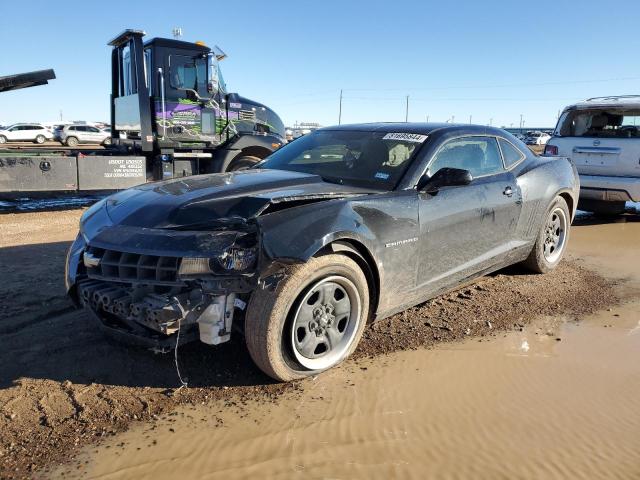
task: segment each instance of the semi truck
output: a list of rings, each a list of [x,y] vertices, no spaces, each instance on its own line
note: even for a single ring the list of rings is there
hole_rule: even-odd
[[[272,109],[260,103],[228,91],[219,64],[227,56],[217,47],[210,48],[201,42],[188,42],[176,39],[156,38],[144,41],[145,31],[128,29],[111,40],[111,91],[110,98],[111,146],[103,150],[62,149],[0,150],[0,198],[98,192],[122,189],[145,182],[206,173],[226,172],[248,168],[267,156],[285,143],[285,129],[282,121]]]

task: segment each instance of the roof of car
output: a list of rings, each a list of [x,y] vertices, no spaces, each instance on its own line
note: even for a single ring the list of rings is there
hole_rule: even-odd
[[[504,135],[504,131],[495,127],[469,124],[433,123],[407,122],[380,122],[374,123],[348,124],[326,127],[317,130],[315,131],[330,130],[367,131],[376,132],[413,133],[426,135],[436,130],[463,130],[469,132],[488,133]]]
[[[567,106],[566,109],[583,109],[603,107],[640,107],[640,95],[624,95],[620,96],[610,96],[589,98],[589,99]]]

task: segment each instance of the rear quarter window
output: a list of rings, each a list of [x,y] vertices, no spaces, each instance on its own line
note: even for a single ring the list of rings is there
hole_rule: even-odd
[[[498,140],[502,153],[505,165],[507,169],[515,165],[521,161],[525,158],[525,154],[512,144],[509,142],[501,138],[498,139]]]

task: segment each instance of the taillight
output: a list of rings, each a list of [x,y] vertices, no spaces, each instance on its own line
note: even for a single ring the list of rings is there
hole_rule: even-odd
[[[550,145],[548,143],[545,147],[544,154],[547,155],[554,156],[558,155],[558,147],[554,145]]]

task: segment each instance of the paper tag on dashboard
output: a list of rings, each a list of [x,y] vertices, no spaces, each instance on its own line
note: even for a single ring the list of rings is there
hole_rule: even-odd
[[[393,140],[413,142],[418,143],[422,143],[429,137],[426,135],[410,133],[405,133],[399,132],[397,133],[387,133],[383,138],[383,140]]]

